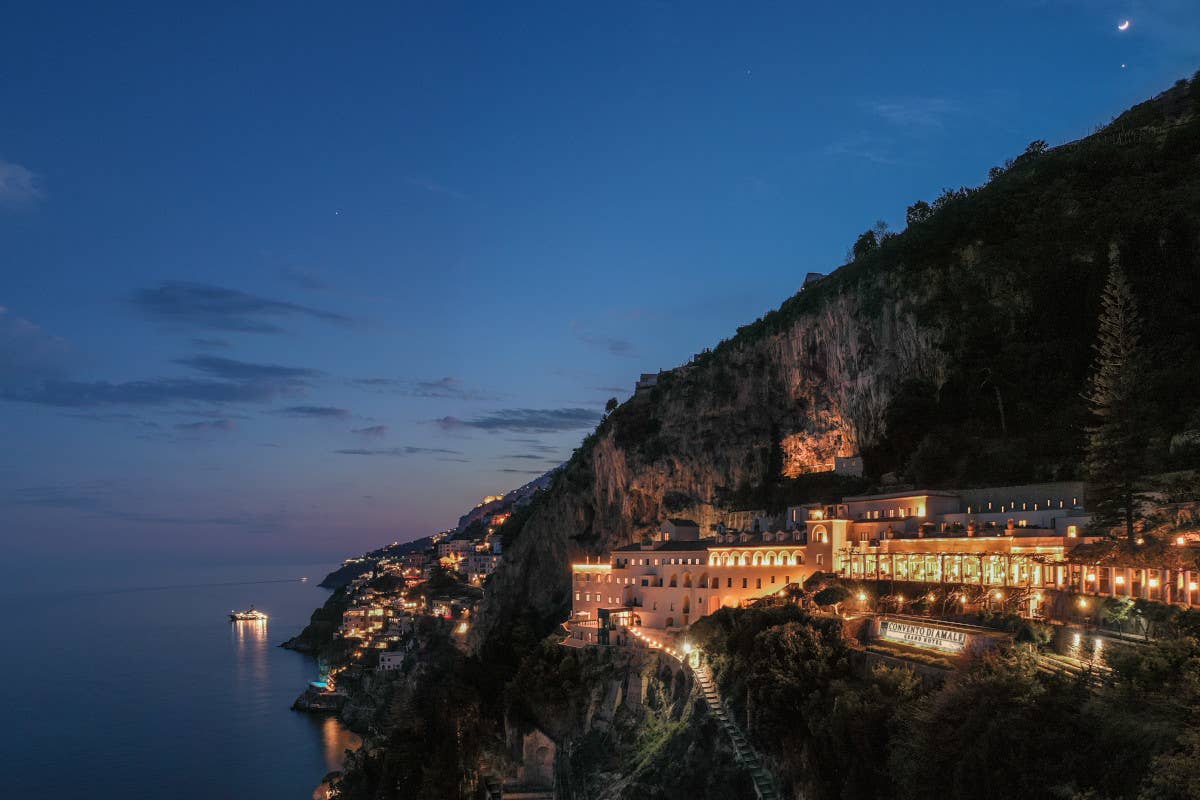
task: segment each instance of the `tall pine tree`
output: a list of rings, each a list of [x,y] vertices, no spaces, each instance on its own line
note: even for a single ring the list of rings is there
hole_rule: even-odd
[[[1134,541],[1139,499],[1138,487],[1146,465],[1146,447],[1142,414],[1141,389],[1142,355],[1139,347],[1140,321],[1131,287],[1120,264],[1114,247],[1110,254],[1110,271],[1103,294],[1098,336],[1094,348],[1096,354],[1087,396],[1094,422],[1088,429],[1085,467],[1088,484],[1088,497],[1096,523],[1110,528],[1120,525],[1129,541]]]

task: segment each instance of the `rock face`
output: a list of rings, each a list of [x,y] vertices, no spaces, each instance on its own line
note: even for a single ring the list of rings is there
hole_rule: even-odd
[[[509,768],[505,787],[554,788],[560,800],[625,800],[650,797],[679,797],[737,799],[755,797],[748,773],[736,764],[730,747],[707,712],[690,674],[671,658],[646,651],[580,650],[550,646],[535,653],[523,667],[537,675],[519,674],[507,693],[509,711],[505,727]],[[571,676],[569,688],[546,678],[550,676]]]
[[[1107,274],[1109,245],[1115,243],[1147,316],[1143,342],[1157,365],[1200,362],[1200,310],[1188,298],[1200,294],[1200,91],[1197,78],[1125,113],[1100,134],[1047,152],[1033,149],[1004,168],[982,189],[949,191],[933,203],[933,215],[786,300],[781,307],[688,364],[661,374],[655,388],[635,395],[605,419],[540,495],[489,585],[470,641],[476,650],[506,637],[517,619],[545,632],[569,610],[569,562],[639,539],[669,516],[692,517],[706,534],[749,489],[828,469],[835,458],[863,454],[867,479],[892,475],[931,486],[1076,479],[1087,409],[1081,398],[1091,355],[1099,293]],[[1200,405],[1181,371],[1158,368],[1145,376],[1157,404],[1149,414],[1158,429],[1149,437],[1162,469],[1187,467],[1167,444],[1200,427]]]
[[[703,536],[730,511],[721,500],[740,486],[830,469],[836,456],[850,456],[879,439],[890,400],[904,379],[919,379],[938,385],[944,381],[944,355],[938,348],[939,333],[918,327],[910,303],[898,301],[871,315],[850,295],[838,295],[798,318],[786,332],[748,341],[736,340],[690,364],[662,374],[656,388],[632,398],[605,420],[547,492],[488,587],[481,623],[474,632],[476,642],[513,618],[512,601],[525,604],[547,619],[566,612],[570,562],[652,534],[668,516],[688,517],[699,523]]]

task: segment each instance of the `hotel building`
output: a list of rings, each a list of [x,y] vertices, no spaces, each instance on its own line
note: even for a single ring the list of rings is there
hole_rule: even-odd
[[[1084,535],[1089,520],[1081,482],[1064,482],[958,491],[914,491],[847,497],[837,504],[793,506],[773,530],[759,515],[743,515],[757,530],[733,530],[720,525],[713,536],[701,539],[697,525],[681,519],[666,522],[657,540],[613,549],[606,562],[573,565],[571,630],[576,639],[607,642],[610,629],[638,626],[663,630],[682,628],[725,605],[732,607],[780,593],[820,572],[860,581],[911,582],[1029,590],[1026,613],[1038,614],[1044,593],[1055,591],[1096,596],[1124,596],[1170,603],[1200,604],[1200,571],[1087,563],[1096,536]]]

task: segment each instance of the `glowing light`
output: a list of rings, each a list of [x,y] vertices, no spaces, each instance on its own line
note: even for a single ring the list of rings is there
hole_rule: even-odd
[[[1118,24],[1117,29],[1120,31],[1125,31],[1129,29],[1131,24],[1131,20],[1125,19]]]
[[[1188,583],[1188,591],[1196,591],[1198,587],[1197,582],[1193,581]]]
[[[1138,537],[1136,540],[1136,544],[1138,545],[1142,545],[1146,542],[1145,541],[1143,537]]]
[[[1119,586],[1125,584],[1125,577],[1118,574],[1114,579],[1115,584]]]
[[[1002,600],[1004,596],[1002,592],[1000,591],[996,591],[993,595],[996,600]]]
[[[693,647],[691,643],[686,640],[683,645],[683,651],[685,654],[689,654],[693,651]]]
[[[1180,546],[1184,545],[1186,540],[1184,536],[1178,536],[1175,541],[1176,545]]]
[[[861,592],[857,594],[857,598],[860,602],[864,602],[866,599],[866,594]]]
[[[1096,574],[1093,572],[1087,574],[1087,580],[1090,581],[1095,581],[1096,579]]]
[[[1149,581],[1150,588],[1157,588],[1159,584],[1159,580],[1156,578],[1151,578]]]
[[[1078,606],[1082,609],[1088,608],[1088,602],[1086,598],[1081,597],[1078,601]]]

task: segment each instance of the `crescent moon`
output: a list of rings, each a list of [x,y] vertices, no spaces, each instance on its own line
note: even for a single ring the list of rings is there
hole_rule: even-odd
[[[1130,20],[1124,20],[1116,27],[1120,31],[1124,31],[1130,28]]]

